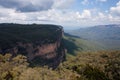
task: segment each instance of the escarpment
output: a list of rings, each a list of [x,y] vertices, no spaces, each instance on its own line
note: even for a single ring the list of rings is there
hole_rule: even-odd
[[[33,65],[37,64],[42,65],[47,65],[54,68],[58,66],[61,61],[65,60],[65,51],[64,46],[62,40],[63,32],[63,28],[61,26],[51,25],[35,25],[37,24],[29,25],[11,24],[0,24],[0,53],[3,54],[10,53],[14,56],[19,55],[17,54],[22,54],[26,56],[27,56],[29,62],[30,61]]]

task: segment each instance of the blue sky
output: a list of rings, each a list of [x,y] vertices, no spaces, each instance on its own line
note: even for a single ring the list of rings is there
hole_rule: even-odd
[[[67,28],[68,28],[87,27],[96,25],[113,24],[119,24],[120,22],[120,0],[0,0],[0,22],[3,23],[19,23],[30,24],[34,23],[43,24],[55,24],[64,26]]]
[[[71,9],[75,10],[74,9],[82,11],[84,9],[90,9],[97,8],[103,11],[105,10],[109,10],[110,8],[111,7],[116,5],[116,3],[120,0],[76,0],[72,7],[74,7]]]

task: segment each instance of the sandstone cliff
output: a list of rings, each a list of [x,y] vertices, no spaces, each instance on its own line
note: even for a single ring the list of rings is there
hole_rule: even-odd
[[[29,62],[30,61],[32,64],[47,65],[54,68],[59,65],[59,63],[65,60],[65,51],[64,46],[62,40],[63,32],[63,28],[61,26],[51,25],[35,25],[37,24],[32,25],[28,25],[10,24],[0,24],[0,34],[2,37],[0,39],[0,53],[4,54],[6,53],[10,53],[14,55],[12,56],[15,56],[19,54],[23,54],[23,55],[27,56]]]

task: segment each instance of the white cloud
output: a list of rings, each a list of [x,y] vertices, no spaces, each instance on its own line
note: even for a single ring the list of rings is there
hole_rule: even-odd
[[[115,5],[120,6],[120,1]]]
[[[99,12],[98,15],[101,19],[104,19],[106,17],[103,13]]]
[[[108,0],[96,0],[102,2],[106,2]]]
[[[115,7],[111,7],[110,10],[110,11],[113,15],[120,16],[120,0],[116,5]]]
[[[16,12],[16,10],[14,9],[12,9],[0,7],[0,21],[1,19],[4,20],[25,20],[26,18],[26,17],[24,13]]]
[[[88,10],[84,10],[82,14],[82,17],[85,18],[91,18],[91,12]]]
[[[109,21],[113,23],[117,23],[116,24],[120,23],[120,17],[112,16],[114,15],[109,14],[108,17]]]
[[[67,8],[73,4],[75,0],[54,0],[54,4],[53,4],[52,8],[59,9],[63,9]]]
[[[62,9],[65,8],[69,8],[67,7],[71,6],[71,4],[76,0],[0,0],[0,4],[2,7],[9,8],[14,8],[18,11],[25,12],[32,12],[39,11],[48,10],[52,8]]]
[[[89,1],[87,0],[83,0],[81,3],[84,5],[88,5],[89,3]]]
[[[55,0],[0,0],[0,4],[2,7],[9,8],[16,8],[17,11],[26,12],[31,12],[38,11],[47,10],[51,8],[54,3]]]
[[[105,22],[110,20],[111,21],[116,20],[116,21],[120,20],[116,18],[117,19],[112,19],[115,17],[109,18],[106,17],[108,16],[100,12],[95,15],[93,14],[94,10],[86,10],[88,9],[81,11],[83,12],[75,11],[64,11],[56,9],[50,9],[46,11],[31,12],[25,13],[16,11],[15,9],[1,8],[0,9],[0,22],[10,22],[25,23],[49,23],[63,25],[73,26],[77,26],[79,25],[84,26],[102,24]]]

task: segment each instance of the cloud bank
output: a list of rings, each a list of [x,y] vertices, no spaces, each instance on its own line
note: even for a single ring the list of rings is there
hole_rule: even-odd
[[[102,12],[97,9],[84,9],[81,11],[77,11],[73,10],[70,8],[69,7],[73,6],[72,5],[76,0],[42,0],[8,0],[0,0],[0,22],[3,23],[7,22],[12,23],[10,22],[17,23],[45,23],[56,24],[68,26],[90,26],[94,25],[116,23],[116,24],[120,22],[120,1],[116,3],[116,6],[111,6],[109,10],[106,12]],[[85,1],[83,4],[87,4],[89,0],[82,0]],[[108,1],[106,0],[98,0],[101,1]]]
[[[29,12],[38,11],[47,10],[51,8],[54,3],[54,0],[0,0],[0,4],[2,7],[9,8],[13,8],[17,10],[18,11],[25,12]]]

